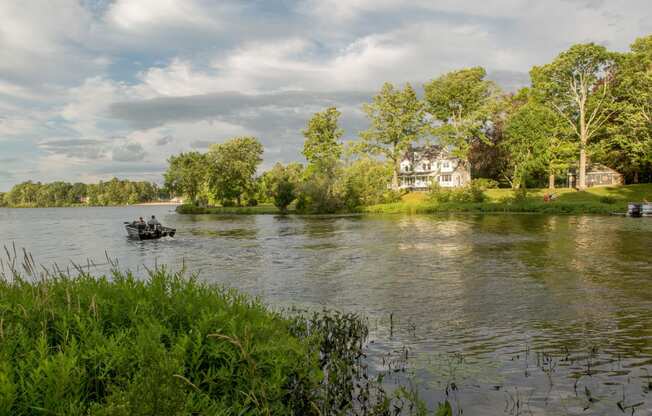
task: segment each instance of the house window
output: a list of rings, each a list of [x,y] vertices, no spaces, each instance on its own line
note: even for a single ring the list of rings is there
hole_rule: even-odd
[[[446,169],[450,167],[450,163],[448,161],[444,161],[443,164],[443,168]]]
[[[422,165],[422,169],[425,171],[429,171],[431,167],[430,163],[425,163]]]
[[[404,167],[404,171],[407,172],[409,172],[411,170],[411,166],[409,165],[405,165]]]
[[[440,178],[440,182],[451,182],[452,180],[452,179],[451,175],[441,175]]]

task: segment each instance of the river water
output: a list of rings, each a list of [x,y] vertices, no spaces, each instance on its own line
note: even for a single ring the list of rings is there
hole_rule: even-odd
[[[206,280],[234,287],[259,297],[273,307],[301,306],[359,312],[368,318],[371,330],[370,359],[379,369],[388,363],[405,370],[396,376],[410,380],[431,407],[446,397],[467,415],[652,414],[652,220],[588,216],[484,215],[310,217],[177,215],[170,206],[116,208],[0,209],[0,244],[25,248],[45,266],[94,263],[96,272],[107,271],[106,255],[119,259],[120,267],[144,275],[144,268],[160,264],[187,268]],[[152,214],[179,231],[176,238],[142,242],[128,240],[121,222]]]

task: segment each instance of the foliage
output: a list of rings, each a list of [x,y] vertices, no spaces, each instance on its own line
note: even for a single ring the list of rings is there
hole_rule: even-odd
[[[444,145],[452,146],[454,155],[464,160],[468,160],[472,143],[486,139],[484,127],[488,118],[488,105],[495,95],[497,88],[492,82],[485,80],[486,72],[482,67],[475,67],[451,72],[429,82],[424,85],[427,110],[440,125],[434,129],[434,133]]]
[[[555,191],[557,198],[552,202],[544,202],[544,196],[550,193],[550,189],[532,189],[520,190],[521,196],[517,199],[513,189],[485,189],[484,194],[486,200],[481,203],[463,202],[438,202],[430,200],[430,193],[416,192],[410,193],[402,198],[401,202],[375,205],[363,208],[361,212],[390,214],[399,213],[422,214],[445,212],[522,212],[560,214],[607,214],[626,211],[628,202],[635,201],[652,200],[652,184],[632,185],[608,187],[593,187],[581,192],[573,189],[559,189]]]
[[[14,415],[51,414],[87,415],[278,414],[326,415],[347,414],[381,415],[400,414],[403,406],[423,409],[423,403],[405,402],[406,393],[391,395],[382,389],[382,375],[372,379],[363,363],[368,331],[366,321],[356,315],[325,311],[308,315],[294,310],[286,315],[271,311],[258,301],[231,290],[203,283],[182,273],[170,273],[163,268],[151,271],[147,280],[114,270],[111,276],[93,277],[79,269],[78,276],[38,269],[28,254],[21,261],[7,249],[8,257],[0,270],[0,309],[2,313],[0,352],[0,413]],[[26,278],[14,267],[21,263]]]
[[[264,173],[263,177],[266,188],[267,196],[278,209],[282,212],[286,212],[288,207],[297,197],[301,184],[301,179],[303,172],[303,167],[299,164],[295,163],[284,166],[278,163],[271,170]]]
[[[338,120],[341,114],[335,107],[331,107],[321,112],[315,113],[308,123],[306,129],[302,132],[305,138],[303,152],[302,152],[309,164],[318,169],[332,172],[336,165],[339,161],[342,154],[342,145],[340,141],[344,131],[338,127]]]
[[[354,211],[360,206],[364,206],[397,201],[401,197],[398,192],[390,188],[390,180],[392,173],[392,168],[391,164],[385,162],[381,162],[368,157],[362,157],[349,164],[344,170],[341,181],[343,189],[345,205],[349,211]]]
[[[567,139],[569,133],[559,115],[554,111],[532,99],[531,99],[512,113],[507,122],[505,129],[505,139],[502,144],[509,158],[505,175],[514,190],[524,184],[527,175],[537,172],[542,172],[551,177],[566,170],[570,167],[577,148],[575,144]]]
[[[101,181],[97,184],[69,183],[60,181],[49,183],[44,183],[28,181],[16,185],[8,192],[4,196],[3,200],[5,205],[11,207],[62,207],[83,204],[87,204],[97,206],[124,205],[152,201],[159,199],[163,193],[156,184],[143,181],[133,181],[114,179],[105,182]]]
[[[262,161],[263,148],[261,143],[254,137],[236,137],[224,143],[212,145],[206,157],[209,163],[208,172],[208,178],[211,190],[217,199],[221,201],[223,205],[233,201],[237,201],[237,205],[241,205],[242,200],[246,193],[252,192],[255,185],[254,177],[258,166]]]
[[[503,182],[504,178],[503,174],[507,169],[509,162],[509,157],[503,144],[505,137],[505,128],[508,120],[514,110],[518,107],[522,100],[521,94],[504,94],[496,97],[488,101],[487,108],[487,122],[484,128],[484,139],[471,141],[469,150],[468,159],[473,177],[487,178],[498,181]]]
[[[610,103],[609,110],[613,114],[606,126],[607,134],[598,144],[594,150],[597,156],[610,166],[622,172],[635,182],[639,181],[639,171],[644,170],[650,171],[652,167],[652,35],[636,40],[631,47],[631,52],[623,55],[614,78],[613,95],[614,101]]]
[[[442,187],[435,181],[431,186],[429,192],[429,198],[432,203],[445,203],[449,202],[466,203],[474,203],[483,202],[486,198],[484,194],[487,188],[487,185],[491,185],[492,183],[485,180],[472,180],[470,183],[463,187],[455,188],[446,188]]]
[[[165,186],[171,194],[186,196],[192,204],[196,203],[207,180],[207,166],[208,162],[205,154],[197,152],[188,152],[173,156],[168,159],[168,168],[164,174]]]
[[[339,168],[335,174],[330,174],[326,172],[314,170],[307,170],[298,195],[296,206],[298,212],[306,214],[324,214],[335,213],[343,210],[344,206],[343,194],[338,179],[342,173]]]
[[[591,139],[595,138],[613,113],[608,108],[608,103],[612,100],[611,89],[613,71],[617,56],[602,46],[590,43],[575,45],[561,53],[552,63],[539,67],[534,67],[531,71],[533,90],[540,100],[556,110],[571,128],[579,143],[580,152],[578,185],[581,190],[586,187],[586,181],[587,147]]]
[[[395,190],[398,186],[398,177],[400,160],[406,150],[425,135],[427,126],[426,115],[423,104],[418,98],[410,84],[406,84],[403,90],[397,89],[390,83],[385,83],[378,94],[373,98],[373,102],[363,106],[363,110],[366,114],[370,122],[369,128],[360,134],[362,141],[360,145],[360,150],[369,154],[381,155],[392,162],[393,170],[392,185]]]

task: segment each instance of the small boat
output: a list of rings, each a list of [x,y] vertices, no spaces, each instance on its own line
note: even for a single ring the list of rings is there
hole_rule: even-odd
[[[162,226],[160,225],[153,227],[153,228],[145,224],[139,224],[135,222],[130,223],[125,221],[125,227],[127,231],[129,237],[134,239],[145,240],[158,239],[162,237],[172,237],[176,234],[176,229]]]
[[[647,202],[643,203],[629,203],[627,212],[625,213],[612,212],[611,215],[617,216],[636,217],[634,218],[647,217],[652,217],[652,204]]]

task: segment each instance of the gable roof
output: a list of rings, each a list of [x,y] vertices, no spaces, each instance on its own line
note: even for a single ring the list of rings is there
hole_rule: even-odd
[[[435,159],[446,156],[447,152],[442,146],[438,145],[431,145],[427,146],[412,147],[408,148],[404,154],[402,160],[408,160],[413,163],[423,159]]]

